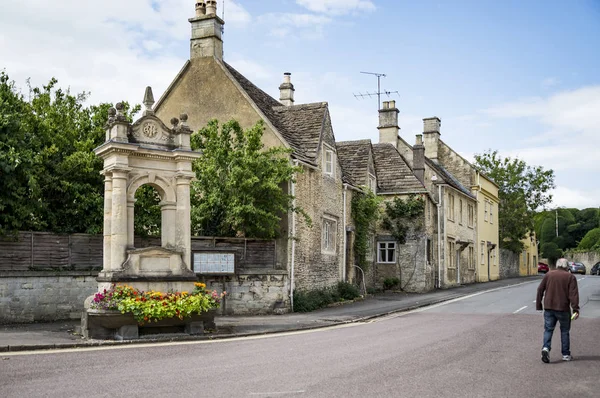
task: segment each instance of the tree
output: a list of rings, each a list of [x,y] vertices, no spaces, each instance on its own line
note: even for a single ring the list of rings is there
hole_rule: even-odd
[[[594,228],[588,232],[584,237],[579,244],[578,249],[583,250],[596,250],[600,248],[600,228]]]
[[[425,202],[421,196],[411,194],[406,198],[396,197],[390,202],[385,202],[385,207],[382,224],[383,229],[389,231],[396,241],[401,244],[405,244],[408,238],[412,237],[421,233],[424,226],[424,221],[422,215],[424,214]]]
[[[197,235],[233,237],[272,238],[279,236],[281,218],[290,210],[299,212],[303,211],[292,206],[292,196],[286,192],[287,185],[301,169],[292,165],[289,159],[291,151],[282,147],[264,148],[261,140],[265,125],[261,120],[253,127],[244,131],[237,121],[232,120],[220,126],[217,120],[211,120],[207,126],[192,135],[192,148],[203,150],[203,156],[192,164],[198,180],[192,182],[192,232]]]
[[[526,237],[528,233],[534,231],[534,216],[536,211],[551,202],[552,198],[550,190],[554,188],[554,170],[545,170],[540,166],[531,167],[518,158],[513,159],[509,157],[501,158],[496,151],[489,151],[480,155],[475,155],[475,164],[477,168],[493,180],[499,187],[499,228],[500,246],[515,252],[520,252],[523,248],[522,239]]]
[[[541,245],[541,254],[543,257],[548,259],[551,264],[555,264],[557,259],[561,258],[563,255],[563,251],[558,247],[556,243],[551,242]]]
[[[5,73],[0,73],[0,234],[20,230],[46,231],[64,233],[84,232],[89,233],[98,233],[102,231],[103,219],[103,192],[102,161],[93,153],[93,149],[103,143],[105,137],[104,126],[108,117],[109,104],[85,107],[84,103],[88,97],[87,93],[73,95],[57,87],[57,79],[51,79],[49,83],[41,88],[29,86],[29,100],[25,100]],[[126,103],[129,118],[138,110],[139,106],[132,108]]]

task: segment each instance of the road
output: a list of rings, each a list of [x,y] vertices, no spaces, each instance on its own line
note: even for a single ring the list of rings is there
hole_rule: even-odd
[[[550,365],[540,361],[543,318],[535,309],[535,292],[539,281],[483,293],[407,313],[395,314],[368,322],[314,331],[228,340],[128,346],[114,348],[66,350],[51,352],[0,354],[0,397],[126,397],[152,396],[179,397],[538,397],[597,397],[600,390],[600,300],[600,277],[578,277],[582,306],[582,317],[573,323],[571,335],[573,362],[560,362],[559,334],[556,330]]]

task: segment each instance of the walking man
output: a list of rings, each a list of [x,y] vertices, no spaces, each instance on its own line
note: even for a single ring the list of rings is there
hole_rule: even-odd
[[[544,320],[544,329],[542,355],[541,359],[545,364],[550,362],[549,357],[553,332],[558,321],[560,323],[562,358],[563,361],[572,361],[570,349],[570,325],[572,319],[576,319],[579,315],[579,298],[577,280],[568,270],[569,265],[567,259],[561,258],[556,262],[556,269],[546,273],[537,290],[536,307],[538,311],[542,311],[542,299],[543,297]],[[573,318],[571,315],[571,308],[573,311]]]

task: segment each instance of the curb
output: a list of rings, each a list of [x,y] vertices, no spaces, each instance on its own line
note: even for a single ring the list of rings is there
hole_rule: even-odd
[[[181,336],[161,337],[145,339],[116,341],[114,340],[96,340],[83,342],[73,343],[39,344],[29,345],[0,346],[0,353],[7,353],[33,351],[39,351],[84,348],[107,347],[125,345],[138,345],[156,343],[162,343],[186,341],[225,340],[230,339],[266,335],[289,332],[322,329],[345,324],[360,323],[394,314],[412,311],[417,309],[431,306],[463,297],[496,291],[520,285],[537,282],[537,279],[532,281],[526,281],[475,292],[451,294],[444,297],[394,310],[345,321],[329,321],[332,323],[325,325],[303,326],[290,329],[281,329],[258,332],[237,333],[209,335],[205,336]]]

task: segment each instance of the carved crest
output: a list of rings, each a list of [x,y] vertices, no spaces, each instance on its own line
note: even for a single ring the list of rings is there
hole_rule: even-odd
[[[167,128],[158,118],[152,115],[148,115],[143,117],[134,123],[131,128],[130,142],[133,142],[143,144],[149,144],[153,146],[162,146],[170,148],[174,145],[174,135],[171,129]]]

